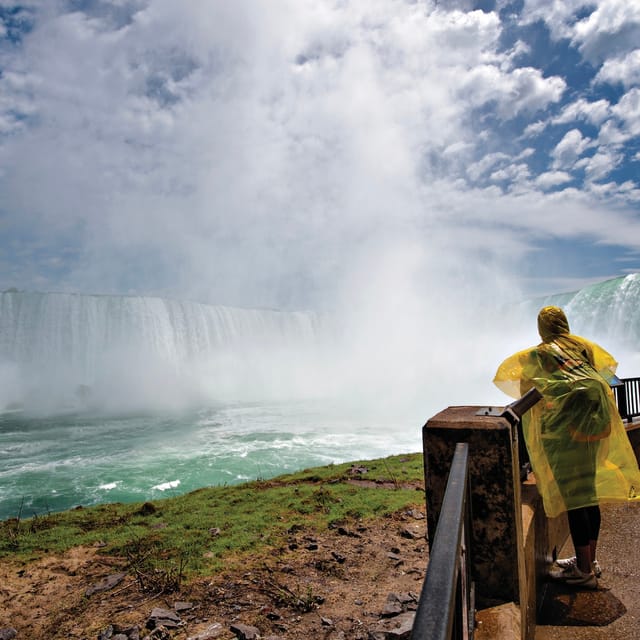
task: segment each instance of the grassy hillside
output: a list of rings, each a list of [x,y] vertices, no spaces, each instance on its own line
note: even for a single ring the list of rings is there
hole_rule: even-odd
[[[203,488],[185,495],[148,503],[108,504],[26,519],[10,519],[0,523],[0,558],[28,562],[48,554],[59,553],[76,546],[100,546],[107,554],[127,557],[131,563],[152,563],[166,579],[211,574],[221,567],[240,562],[247,553],[255,554],[277,545],[294,529],[324,530],[383,517],[411,505],[424,505],[423,459],[421,454],[406,454],[375,460],[319,467],[265,481],[256,481],[240,485]]]

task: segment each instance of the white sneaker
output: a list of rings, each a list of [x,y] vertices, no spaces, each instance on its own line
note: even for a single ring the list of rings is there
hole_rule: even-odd
[[[562,568],[566,568],[574,566],[577,566],[577,560],[575,555],[573,557],[561,559],[557,559],[555,563]],[[602,574],[602,570],[597,560],[592,561],[592,570],[594,574],[597,578],[600,578]]]
[[[585,573],[580,570],[575,563],[564,568],[560,567],[559,568],[550,570],[549,575],[552,579],[564,582],[567,585],[580,587],[588,589],[597,589],[598,585],[596,576],[593,572]]]

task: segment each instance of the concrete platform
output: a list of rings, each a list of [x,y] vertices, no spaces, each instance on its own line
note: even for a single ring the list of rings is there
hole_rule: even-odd
[[[598,558],[603,570],[598,591],[574,590],[552,584],[546,588],[535,631],[535,640],[640,640],[640,504],[630,504],[618,505],[606,504],[601,506],[602,521],[598,552]],[[573,555],[573,549],[570,540],[561,551],[561,557]]]

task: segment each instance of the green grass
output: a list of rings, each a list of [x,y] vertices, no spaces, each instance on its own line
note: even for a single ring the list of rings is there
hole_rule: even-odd
[[[285,544],[287,533],[293,526],[318,531],[337,524],[346,525],[391,514],[408,506],[424,503],[424,493],[403,485],[423,481],[423,457],[416,453],[375,460],[325,466],[266,480],[231,486],[203,488],[182,496],[160,500],[152,503],[108,504],[26,519],[10,519],[0,523],[0,558],[9,558],[25,562],[48,553],[59,553],[74,546],[101,544],[105,553],[128,557],[132,566],[146,558],[180,567],[178,571],[195,575],[217,570],[231,558]],[[350,473],[351,467],[368,469],[366,473]],[[368,480],[366,484],[354,484],[353,479]]]

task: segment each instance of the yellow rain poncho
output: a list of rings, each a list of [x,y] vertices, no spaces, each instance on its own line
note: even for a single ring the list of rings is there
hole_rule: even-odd
[[[640,499],[640,472],[608,382],[614,375],[617,363],[609,353],[595,343],[570,333],[566,315],[557,307],[544,307],[538,317],[538,327],[543,343],[509,356],[498,369],[493,382],[506,393],[517,399],[534,386],[543,397],[522,419],[523,431],[532,466],[547,516],[553,517],[567,510],[608,502],[616,502]]]

